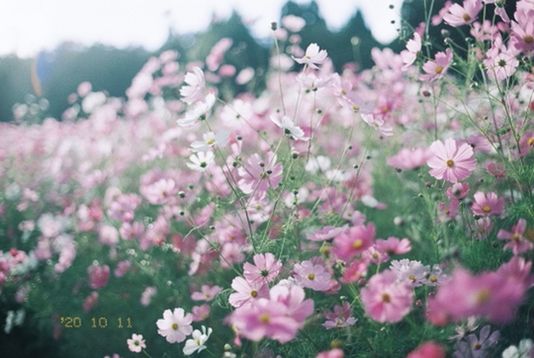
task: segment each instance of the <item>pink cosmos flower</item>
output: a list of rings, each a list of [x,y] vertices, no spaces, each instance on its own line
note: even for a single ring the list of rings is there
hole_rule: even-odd
[[[425,165],[427,161],[431,155],[430,151],[426,148],[418,148],[412,149],[402,148],[398,153],[391,157],[387,158],[387,164],[392,167],[397,169],[404,170],[409,170],[416,169]]]
[[[94,289],[98,289],[102,288],[106,286],[108,282],[110,273],[110,269],[108,265],[102,265],[94,264],[89,266],[87,270],[89,277],[89,283],[90,287]]]
[[[530,131],[526,133],[520,138],[519,145],[519,156],[521,157],[525,157],[534,147],[534,132]]]
[[[300,286],[289,284],[279,284],[271,289],[270,294],[270,298],[261,298],[249,304],[246,304],[236,309],[229,318],[230,323],[234,326],[239,335],[254,341],[258,341],[266,337],[285,343],[295,338],[298,331],[304,324],[305,319],[313,313],[313,301],[309,299],[305,300],[304,291]]]
[[[339,349],[340,348],[336,348],[328,351],[321,352],[315,357],[318,358],[345,358],[343,350]]]
[[[518,255],[529,251],[534,249],[534,243],[528,240],[524,235],[525,231],[526,231],[527,223],[525,219],[519,219],[517,223],[512,228],[511,232],[502,229],[498,231],[497,237],[502,240],[508,240],[504,248],[511,249],[514,255]]]
[[[406,49],[401,52],[400,55],[402,59],[404,64],[402,68],[405,70],[415,62],[417,55],[421,50],[422,46],[422,42],[421,37],[418,32],[414,32],[413,38],[408,41],[406,45]]]
[[[302,58],[293,58],[297,63],[306,65],[313,69],[317,69],[319,64],[323,64],[327,58],[328,54],[326,50],[320,50],[319,46],[315,43],[311,43],[307,48],[305,53]]]
[[[385,240],[377,240],[375,246],[377,250],[386,254],[393,255],[401,255],[410,252],[412,248],[410,240],[406,238],[400,239],[394,236],[390,236]]]
[[[341,279],[342,283],[349,283],[356,282],[365,277],[367,273],[367,269],[370,263],[366,260],[355,260],[346,266]]]
[[[132,352],[136,353],[140,353],[142,350],[146,348],[146,343],[142,335],[133,333],[131,339],[127,339],[127,341],[128,349]]]
[[[429,341],[424,343],[419,346],[414,350],[408,354],[407,358],[445,358],[446,356],[445,351],[442,346],[432,341]]]
[[[527,54],[534,50],[534,25],[532,21],[534,14],[534,7],[530,1],[521,1],[517,3],[517,9],[514,15],[514,21],[511,22],[511,41],[516,49],[526,54]]]
[[[358,321],[352,315],[352,310],[350,304],[347,302],[345,302],[341,305],[335,305],[333,311],[326,311],[324,314],[326,321],[322,324],[326,329],[341,328],[349,327],[354,325]]]
[[[515,73],[519,63],[516,57],[517,55],[517,51],[508,49],[503,45],[500,37],[498,37],[493,46],[486,54],[486,58],[483,62],[486,68],[489,77],[499,81],[505,80],[510,77]]]
[[[210,313],[210,306],[207,304],[202,304],[204,305],[194,306],[192,308],[193,321],[196,322],[203,321],[209,317]]]
[[[476,192],[474,195],[474,201],[471,208],[474,214],[480,216],[488,216],[493,215],[497,216],[502,214],[504,209],[504,199],[498,197],[496,193],[492,192],[488,193],[482,192]]]
[[[197,301],[207,301],[207,302],[211,301],[216,297],[218,293],[222,291],[222,287],[216,286],[202,285],[200,292],[199,291],[195,292],[191,295],[191,299]]]
[[[239,188],[246,194],[258,193],[258,195],[265,192],[270,188],[276,188],[281,181],[283,168],[281,164],[277,162],[277,157],[275,153],[268,152],[264,161],[259,154],[254,154],[237,170],[240,177],[238,184]]]
[[[428,172],[435,178],[441,180],[446,180],[452,183],[455,183],[466,178],[474,171],[476,164],[473,151],[470,145],[464,143],[458,147],[457,142],[453,139],[446,139],[444,143],[438,140],[432,143],[430,150],[433,155],[427,162],[427,165],[432,169]]]
[[[426,73],[421,76],[421,80],[430,82],[442,78],[447,71],[448,68],[452,62],[453,54],[451,50],[449,48],[444,52],[439,52],[435,55],[435,59],[432,61],[427,61],[423,66],[423,71]]]
[[[167,342],[172,343],[179,343],[185,340],[187,336],[191,334],[193,330],[191,325],[193,316],[189,313],[185,314],[185,311],[181,308],[176,308],[172,311],[169,309],[165,310],[163,314],[163,319],[159,319],[156,323],[158,328],[158,334],[166,338]]]
[[[280,272],[282,268],[282,264],[280,260],[277,260],[275,256],[271,253],[267,253],[263,254],[257,254],[253,256],[254,265],[248,262],[244,264],[244,276],[248,282],[253,283],[259,283],[267,284],[273,281],[277,277]]]
[[[295,264],[294,268],[295,278],[296,282],[301,286],[305,288],[309,288],[316,291],[326,291],[330,288],[331,284],[331,274],[327,272],[323,265],[319,264],[315,264],[311,261],[306,260],[300,263]]]
[[[140,301],[141,305],[146,306],[150,305],[151,302],[153,297],[157,294],[157,288],[152,286],[149,286],[148,288],[147,286],[141,295]]]
[[[375,275],[370,279],[368,284],[361,290],[361,298],[366,314],[374,320],[381,322],[395,323],[401,320],[410,312],[413,301],[413,292],[407,283],[399,282],[395,273],[389,270],[384,271]]]
[[[268,287],[263,281],[256,281],[255,283],[251,283],[243,278],[241,277],[235,277],[232,282],[231,286],[236,292],[232,293],[229,297],[229,303],[234,307],[239,307],[245,304],[258,299],[267,297],[269,292]]]
[[[519,280],[513,279],[505,271],[489,272],[473,275],[462,269],[456,269],[450,279],[441,285],[436,294],[428,300],[427,317],[434,325],[442,325],[452,321],[459,321],[472,316],[485,316],[491,321],[499,323],[506,323],[514,317],[517,307],[522,301],[525,293],[528,288],[527,280]]]
[[[443,16],[443,19],[450,25],[456,27],[466,25],[471,23],[476,20],[479,13],[483,6],[481,0],[464,0],[463,6],[456,4],[452,4],[448,9],[448,13]]]
[[[446,193],[448,198],[452,200],[454,198],[458,200],[460,200],[464,199],[467,195],[469,191],[469,185],[466,183],[454,183],[452,186],[447,189]]]
[[[369,224],[367,225],[357,225],[346,230],[346,231],[335,237],[333,251],[335,255],[344,260],[348,261],[357,254],[360,254],[369,248],[374,243],[376,230],[374,224]]]

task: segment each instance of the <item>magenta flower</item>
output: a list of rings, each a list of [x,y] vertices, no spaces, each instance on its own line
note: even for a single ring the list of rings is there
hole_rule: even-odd
[[[348,262],[354,256],[363,252],[373,245],[376,231],[374,224],[369,224],[367,225],[357,225],[346,230],[346,231],[335,237],[333,244],[334,244],[333,251],[335,255]]]
[[[159,319],[156,323],[158,328],[158,334],[166,338],[167,342],[172,343],[179,343],[185,340],[187,336],[191,334],[193,330],[191,325],[193,317],[190,313],[185,314],[185,311],[181,308],[176,308],[172,311],[169,309],[165,310],[163,314],[163,319]]]
[[[468,177],[474,171],[476,164],[473,151],[470,145],[464,143],[458,147],[457,142],[453,139],[447,139],[444,143],[438,140],[432,143],[430,150],[433,155],[426,164],[431,168],[430,175],[440,180],[444,180],[455,183]]]
[[[408,354],[407,358],[445,358],[446,354],[444,348],[440,345],[432,341],[429,341],[424,343],[419,346],[414,350]]]
[[[386,270],[381,273],[375,275],[370,279],[368,284],[361,290],[361,298],[366,314],[374,320],[384,323],[392,323],[399,322],[410,312],[413,301],[413,292],[407,283],[399,282],[395,273],[389,270]]]
[[[254,154],[238,169],[238,173],[241,179],[238,182],[238,186],[244,193],[249,194],[256,193],[258,195],[265,192],[270,188],[276,188],[281,181],[283,168],[281,164],[277,163],[277,156],[271,152],[268,152],[264,161],[259,154]]]
[[[453,55],[452,51],[448,48],[445,52],[439,52],[435,55],[435,59],[432,61],[427,61],[423,66],[423,71],[426,73],[421,76],[421,80],[430,82],[442,78],[447,71],[451,63],[452,63]]]
[[[529,275],[516,275],[513,269],[509,270],[500,269],[496,272],[484,272],[477,275],[473,275],[462,269],[456,269],[451,278],[442,284],[435,295],[429,299],[427,309],[427,317],[434,325],[442,325],[454,321],[459,321],[472,316],[483,316],[494,322],[501,323],[506,323],[514,317],[517,307],[522,301],[525,293],[531,282]]]
[[[458,4],[453,4],[448,8],[448,12],[442,18],[450,25],[456,27],[466,25],[471,23],[476,20],[479,13],[483,6],[481,0],[465,0],[462,6]]]
[[[519,145],[519,156],[521,157],[525,157],[534,147],[534,132],[530,131],[526,133],[520,138]],[[531,105],[532,107],[532,102]]]
[[[229,297],[229,303],[235,307],[239,307],[254,300],[260,299],[261,298],[268,297],[268,286],[262,281],[257,281],[254,283],[250,283],[242,277],[237,277],[233,279],[231,286],[236,292],[232,293]]]
[[[92,289],[98,289],[102,288],[106,286],[108,282],[110,273],[110,267],[107,265],[102,265],[94,264],[89,266],[87,270],[89,277],[89,284]]]
[[[496,216],[501,215],[504,209],[504,199],[498,197],[496,193],[492,192],[488,193],[480,192],[476,192],[474,195],[474,201],[471,208],[474,214],[480,216],[487,216],[494,215]]]
[[[390,236],[385,240],[377,240],[375,245],[378,251],[386,254],[397,255],[401,255],[410,252],[412,248],[410,240],[406,238],[400,239],[394,236]]]
[[[250,283],[260,283],[267,284],[273,281],[277,277],[280,272],[282,267],[282,263],[278,260],[275,257],[272,253],[266,253],[264,254],[257,254],[253,256],[254,265],[248,262],[244,264],[244,276],[246,280]]]
[[[333,311],[326,311],[324,314],[326,321],[322,324],[326,329],[341,328],[349,327],[354,325],[358,321],[352,315],[352,310],[350,304],[347,302],[345,302],[341,305],[335,305]]]
[[[331,274],[327,272],[324,266],[320,264],[315,264],[311,261],[306,260],[300,263],[295,264],[294,268],[295,278],[296,282],[302,287],[311,289],[317,291],[326,291],[330,288],[331,284]]]
[[[517,223],[512,227],[512,231],[510,232],[502,229],[498,231],[497,237],[502,240],[508,240],[504,248],[511,249],[514,255],[518,255],[529,251],[534,248],[534,243],[528,240],[524,235],[526,228],[527,224],[525,219],[519,219]]]

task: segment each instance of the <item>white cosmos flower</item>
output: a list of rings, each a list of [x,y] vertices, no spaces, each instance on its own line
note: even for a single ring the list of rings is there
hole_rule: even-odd
[[[214,105],[216,100],[214,93],[209,93],[203,101],[196,102],[185,114],[183,118],[177,120],[177,124],[182,127],[189,127],[199,123],[200,120],[206,119],[207,115]]]
[[[203,151],[208,151],[212,147],[216,145],[220,147],[225,145],[227,138],[227,134],[224,132],[215,133],[213,132],[209,132],[204,134],[202,140],[195,141],[191,144],[191,148],[196,152]]]
[[[534,342],[530,339],[524,339],[520,341],[520,342],[518,347],[514,346],[510,346],[502,352],[502,358],[530,358],[533,351],[534,351]]]
[[[305,137],[304,132],[300,127],[296,125],[288,116],[284,115],[281,116],[276,114],[270,116],[271,121],[276,124],[279,128],[283,129],[285,134],[291,137],[296,140],[300,140],[305,141],[309,140],[309,138]]]
[[[212,328],[208,328],[207,331],[205,326],[202,326],[202,331],[198,330],[194,330],[192,334],[192,338],[188,339],[185,343],[183,350],[184,354],[189,356],[196,352],[198,353],[207,348],[205,344],[209,338],[212,332]]]
[[[205,152],[200,152],[193,154],[189,157],[190,162],[186,164],[190,169],[203,172],[204,171],[214,162],[214,156],[213,152],[209,151]]]
[[[292,58],[298,63],[307,65],[312,68],[316,69],[318,68],[316,65],[324,63],[328,55],[327,50],[320,50],[319,46],[315,43],[311,43],[307,48],[304,57],[300,58]]]

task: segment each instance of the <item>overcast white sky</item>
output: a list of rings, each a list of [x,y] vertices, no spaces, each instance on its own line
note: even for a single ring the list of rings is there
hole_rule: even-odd
[[[166,38],[169,24],[179,32],[191,32],[205,29],[214,14],[219,17],[227,17],[234,8],[249,22],[254,35],[261,37],[269,36],[271,22],[279,19],[280,10],[286,0],[0,0],[0,55],[12,53],[25,57],[32,56],[42,49],[50,49],[64,41],[74,41],[86,44],[99,42],[120,47],[131,45],[141,45],[151,50],[157,49]],[[389,42],[396,36],[401,0],[317,0],[323,15],[331,29],[342,27],[359,6],[363,12],[366,20],[376,38],[383,42]],[[310,0],[298,0],[299,3],[308,3]],[[396,5],[394,10],[389,9],[390,4]],[[397,24],[391,25],[390,20],[396,20]]]

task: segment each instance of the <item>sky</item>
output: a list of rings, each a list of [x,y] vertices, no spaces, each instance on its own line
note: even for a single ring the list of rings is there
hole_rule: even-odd
[[[31,57],[44,49],[52,49],[63,41],[73,41],[87,45],[102,43],[118,47],[143,46],[150,50],[155,50],[161,46],[167,37],[169,27],[173,27],[178,33],[201,31],[207,27],[213,15],[219,18],[227,18],[235,8],[250,26],[253,35],[260,38],[270,36],[270,23],[279,19],[281,7],[287,0],[81,0],[0,0],[0,55],[15,54],[21,57]],[[360,8],[368,25],[376,39],[386,44],[395,38],[402,0],[316,0],[330,29],[338,29]],[[298,3],[309,3],[309,0],[297,0]],[[389,8],[390,3],[394,5],[394,10]],[[396,24],[391,24],[391,20],[395,20]]]

